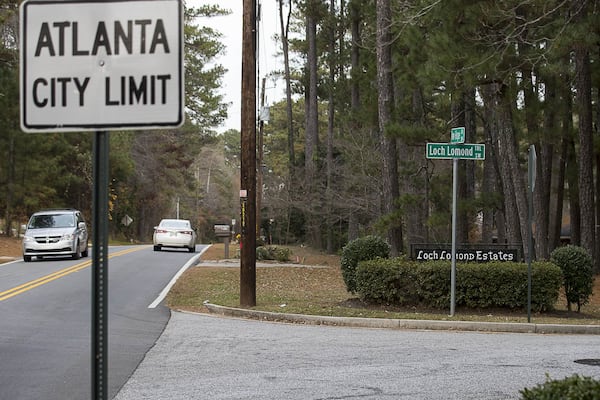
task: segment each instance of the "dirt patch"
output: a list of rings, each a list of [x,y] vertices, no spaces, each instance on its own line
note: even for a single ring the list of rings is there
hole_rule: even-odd
[[[0,258],[13,258],[20,257],[22,254],[21,239],[3,236],[0,236]]]

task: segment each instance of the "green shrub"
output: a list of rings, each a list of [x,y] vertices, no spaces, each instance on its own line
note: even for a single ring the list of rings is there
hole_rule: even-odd
[[[512,262],[492,262],[484,264],[462,263],[457,265],[457,304],[473,308],[488,308],[499,307],[512,309],[523,308],[527,306],[528,271],[528,264]],[[547,262],[533,262],[532,267],[532,282],[531,305],[533,311],[540,312],[552,309],[556,303],[562,283],[561,271],[554,264]]]
[[[560,267],[563,275],[563,282],[568,310],[571,311],[571,304],[577,304],[578,313],[583,305],[587,304],[593,291],[593,262],[591,257],[586,250],[581,247],[570,245],[566,246],[557,248],[551,253],[551,261]]]
[[[436,308],[445,308],[450,304],[451,290],[451,263],[446,261],[434,261],[423,263],[412,261],[413,265],[417,268],[417,274],[416,281],[418,285],[418,295],[424,305]],[[408,264],[406,268],[412,268]]]
[[[600,400],[600,382],[589,377],[582,377],[576,374],[560,380],[551,380],[548,376],[545,383],[532,388],[527,388],[520,391],[521,396],[521,400]]]
[[[356,284],[355,273],[359,262],[379,258],[388,258],[390,250],[389,245],[379,236],[370,235],[356,239],[350,242],[343,248],[340,261],[343,278],[349,293],[356,293]]]
[[[376,258],[378,259],[363,261],[359,262],[355,274],[356,291],[362,299],[368,302],[380,304],[413,304],[419,302],[416,281],[416,274],[417,270],[406,267],[398,269],[399,259],[388,259]]]
[[[421,305],[442,309],[449,306],[450,298],[451,263],[444,261],[418,262],[399,258],[391,259],[376,259],[360,262],[355,272],[355,291],[362,299],[370,302],[400,305]],[[472,308],[525,308],[527,304],[527,265],[523,263],[508,263],[496,262],[487,264],[457,263],[456,305]],[[532,309],[537,312],[552,309],[557,300],[562,281],[561,270],[555,265],[548,262],[537,262],[532,265]]]
[[[289,261],[291,254],[291,249],[274,246],[262,246],[256,248],[256,260],[274,260],[282,262]]]

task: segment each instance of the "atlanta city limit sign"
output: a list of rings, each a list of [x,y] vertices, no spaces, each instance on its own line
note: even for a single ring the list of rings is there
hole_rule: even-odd
[[[21,69],[20,73],[21,95],[21,128],[27,132],[58,131],[109,130],[175,127],[183,124],[184,117],[183,54],[183,6],[181,0],[137,0],[97,2],[25,0],[21,7]]]

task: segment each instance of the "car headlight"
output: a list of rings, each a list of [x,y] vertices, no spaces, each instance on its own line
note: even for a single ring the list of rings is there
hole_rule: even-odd
[[[30,236],[23,236],[23,241],[26,242],[30,242],[34,241],[34,238]]]
[[[72,234],[64,234],[61,239],[61,240],[66,241],[72,241],[75,237],[75,235],[71,233]]]

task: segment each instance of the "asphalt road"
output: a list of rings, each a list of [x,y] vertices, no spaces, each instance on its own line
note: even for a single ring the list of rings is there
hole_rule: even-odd
[[[90,399],[91,392],[91,258],[75,260],[53,258],[27,263],[20,261],[0,265],[0,399],[23,400],[69,400]],[[172,279],[192,257],[199,256],[185,251],[171,251],[153,252],[151,246],[110,247],[108,266],[108,302],[108,385],[109,399],[115,395],[159,337],[169,319],[170,311],[160,303],[159,295]],[[202,246],[196,246],[201,252]]]
[[[600,338],[596,335],[557,335],[375,329],[286,324],[174,312],[163,334],[114,400],[178,400],[201,399],[263,400],[406,399],[417,400],[518,399],[520,390],[545,382],[547,374],[555,380],[575,373],[600,379],[600,367],[580,364],[575,360],[600,358]]]

